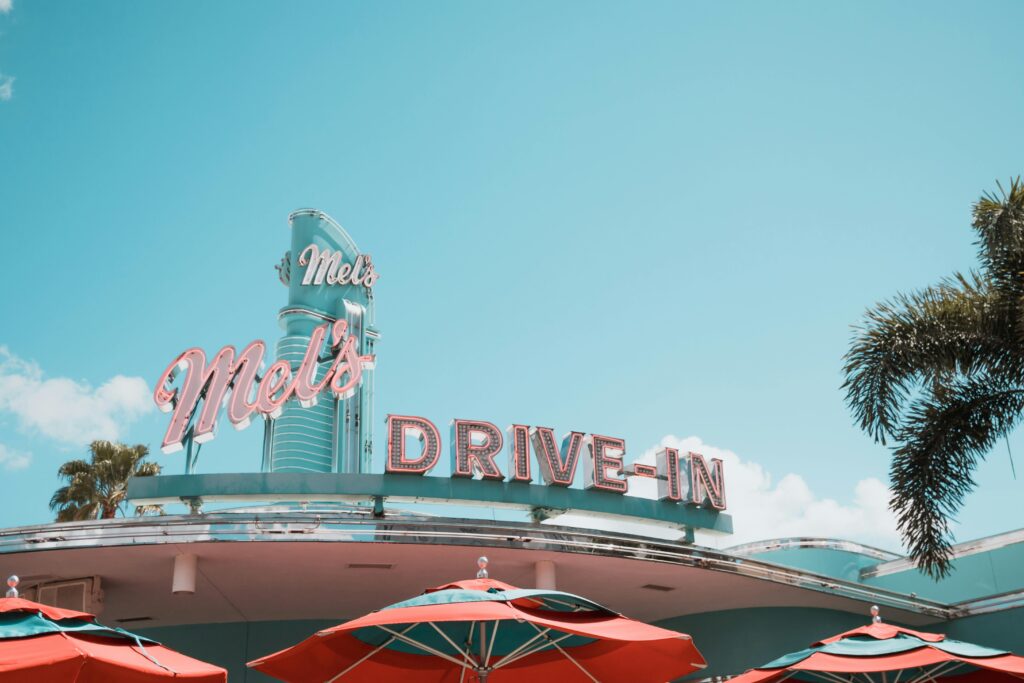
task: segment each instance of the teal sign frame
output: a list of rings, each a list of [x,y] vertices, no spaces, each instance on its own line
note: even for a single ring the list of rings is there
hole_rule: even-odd
[[[712,509],[608,492],[510,482],[440,477],[413,477],[397,474],[279,473],[248,473],[169,475],[135,478],[130,481],[127,496],[134,505],[185,503],[195,507],[204,502],[256,501],[291,502],[339,502],[372,504],[377,514],[382,514],[385,502],[469,505],[523,510],[541,518],[571,512],[677,528],[687,532],[686,540],[691,541],[694,528],[721,534],[733,533],[732,516]]]

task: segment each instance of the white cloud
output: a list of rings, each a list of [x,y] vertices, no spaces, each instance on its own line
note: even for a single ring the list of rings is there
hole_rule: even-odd
[[[10,12],[13,6],[12,0],[0,0],[0,13],[6,13]]]
[[[791,537],[837,538],[898,551],[900,544],[895,519],[888,508],[889,488],[877,478],[866,478],[854,483],[849,503],[816,496],[801,475],[791,473],[784,475],[775,483],[770,473],[759,463],[741,460],[734,452],[706,444],[697,436],[681,438],[668,434],[656,448],[651,448],[638,458],[638,462],[653,463],[657,449],[664,447],[677,448],[680,453],[699,452],[707,459],[720,458],[724,465],[728,513],[733,517],[734,533],[728,537],[698,533],[697,541],[703,544],[724,547],[754,541]],[[570,524],[635,533],[650,533],[652,528],[628,523],[603,524],[599,527],[577,515],[564,515],[551,523]],[[634,477],[630,481],[630,495],[654,498],[657,494],[656,481]],[[654,534],[664,538],[678,538],[680,534],[667,530]]]
[[[36,363],[24,360],[13,354],[4,346],[0,346],[0,412],[16,416],[22,429],[36,432],[70,445],[81,445],[95,439],[115,440],[122,438],[128,425],[153,408],[148,386],[142,378],[117,375],[94,389],[87,383],[61,377],[45,379],[41,369]]]
[[[0,101],[7,101],[11,99],[13,95],[13,87],[14,77],[10,76],[6,76],[0,72]],[[4,0],[0,0],[1,4]]]
[[[11,449],[0,443],[0,467],[9,470],[19,470],[27,468],[31,462],[32,454]]]

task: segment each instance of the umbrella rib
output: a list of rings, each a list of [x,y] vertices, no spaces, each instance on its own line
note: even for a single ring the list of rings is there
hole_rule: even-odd
[[[503,658],[496,663],[494,667],[496,669],[502,666],[511,658],[519,658],[515,656],[523,650],[527,648],[535,641],[539,639],[551,629],[547,628],[523,643],[511,652],[506,654]],[[546,643],[543,647],[547,647]]]
[[[122,629],[118,628],[116,630],[130,636],[138,647],[142,655],[159,667],[173,674],[177,675],[178,672],[164,665],[160,662],[146,650],[138,636]]]
[[[571,608],[574,611],[578,611],[582,608],[577,604],[576,605],[566,602],[548,597],[541,599],[541,603],[548,603],[560,605]]]
[[[464,662],[457,659],[449,655],[429,646],[424,643],[417,641],[387,627],[378,625],[379,628],[393,635],[399,640],[414,647],[418,648],[432,655],[440,657],[461,667],[464,666]]]
[[[490,660],[495,643],[500,621],[495,621],[490,640],[484,659],[480,666],[486,667]]]
[[[508,656],[502,660],[492,668],[494,669],[511,664],[523,658],[540,652],[548,647],[555,644],[572,637],[573,634],[566,634],[554,640],[550,640],[526,651],[519,652],[514,656]]]
[[[368,653],[331,678],[326,680],[325,683],[333,683],[343,676],[380,651],[385,648],[396,639],[395,636],[389,636],[384,642]],[[403,634],[409,631],[417,625],[415,622],[402,631]]]
[[[471,653],[474,633],[475,633],[476,622],[475,620],[470,623],[465,642],[466,660],[471,663],[475,663]]]
[[[923,671],[921,675],[911,683],[919,683],[920,681],[927,680],[935,682],[935,678],[940,670],[943,675],[947,675],[952,671],[961,666],[961,662],[953,661],[951,662],[945,662],[941,663],[929,670]],[[953,666],[946,666],[951,664]]]
[[[145,658],[157,666],[177,676],[178,672],[162,664],[146,651],[138,636],[122,629],[114,629],[121,631],[126,635],[130,635],[141,650],[138,654],[140,654]],[[74,638],[65,631],[61,630],[56,632],[69,642],[76,652],[83,656],[83,666],[85,660],[89,658],[88,654],[84,652],[74,644]],[[129,646],[130,651],[134,648]]]
[[[804,672],[816,676],[832,683],[850,683],[847,679],[835,675],[830,672],[820,671],[811,671],[809,670]]]
[[[907,681],[907,683],[920,683],[924,681],[929,679],[928,671],[922,667],[918,670],[921,672],[917,674],[917,676],[912,678]]]
[[[470,653],[461,649],[444,631],[437,626],[435,622],[426,622],[432,627],[461,655],[467,660],[469,664],[463,666],[467,666],[475,663]]]
[[[584,673],[589,678],[595,683],[600,683],[596,677],[595,677],[564,649],[549,637],[545,636],[546,639],[565,657]],[[526,622],[528,623],[539,632],[541,629],[531,622]]]

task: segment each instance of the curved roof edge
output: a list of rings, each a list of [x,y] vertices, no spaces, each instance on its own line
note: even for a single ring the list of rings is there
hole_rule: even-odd
[[[882,605],[910,614],[944,621],[959,616],[958,611],[943,603],[837,577],[831,577],[754,558],[738,558],[726,552],[685,543],[661,541],[625,534],[525,523],[453,518],[420,518],[403,514],[387,514],[382,518],[374,517],[371,508],[361,512],[349,511],[214,512],[180,516],[171,515],[55,523],[0,530],[0,555],[79,549],[131,547],[166,544],[240,542],[332,542],[490,547],[532,551],[546,551],[652,562],[737,575],[852,600]]]
[[[851,541],[829,538],[799,537],[787,537],[746,543],[724,548],[724,551],[735,555],[748,556],[764,553],[785,550],[812,549],[842,551],[861,555],[882,562],[896,561],[906,559],[903,555],[871,546]]]
[[[1024,528],[1012,531],[1005,532],[955,544],[951,548],[951,560],[956,560],[978,554],[1001,550],[1009,546],[1024,543]],[[911,559],[904,557],[898,557],[864,573],[864,578],[879,577],[915,569],[915,564]]]

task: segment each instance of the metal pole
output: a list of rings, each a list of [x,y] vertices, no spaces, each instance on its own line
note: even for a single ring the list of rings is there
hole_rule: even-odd
[[[478,670],[478,676],[481,683],[486,683],[488,675],[486,668],[487,663],[486,658],[487,643],[486,636],[486,622],[482,621],[480,623],[480,667]]]

